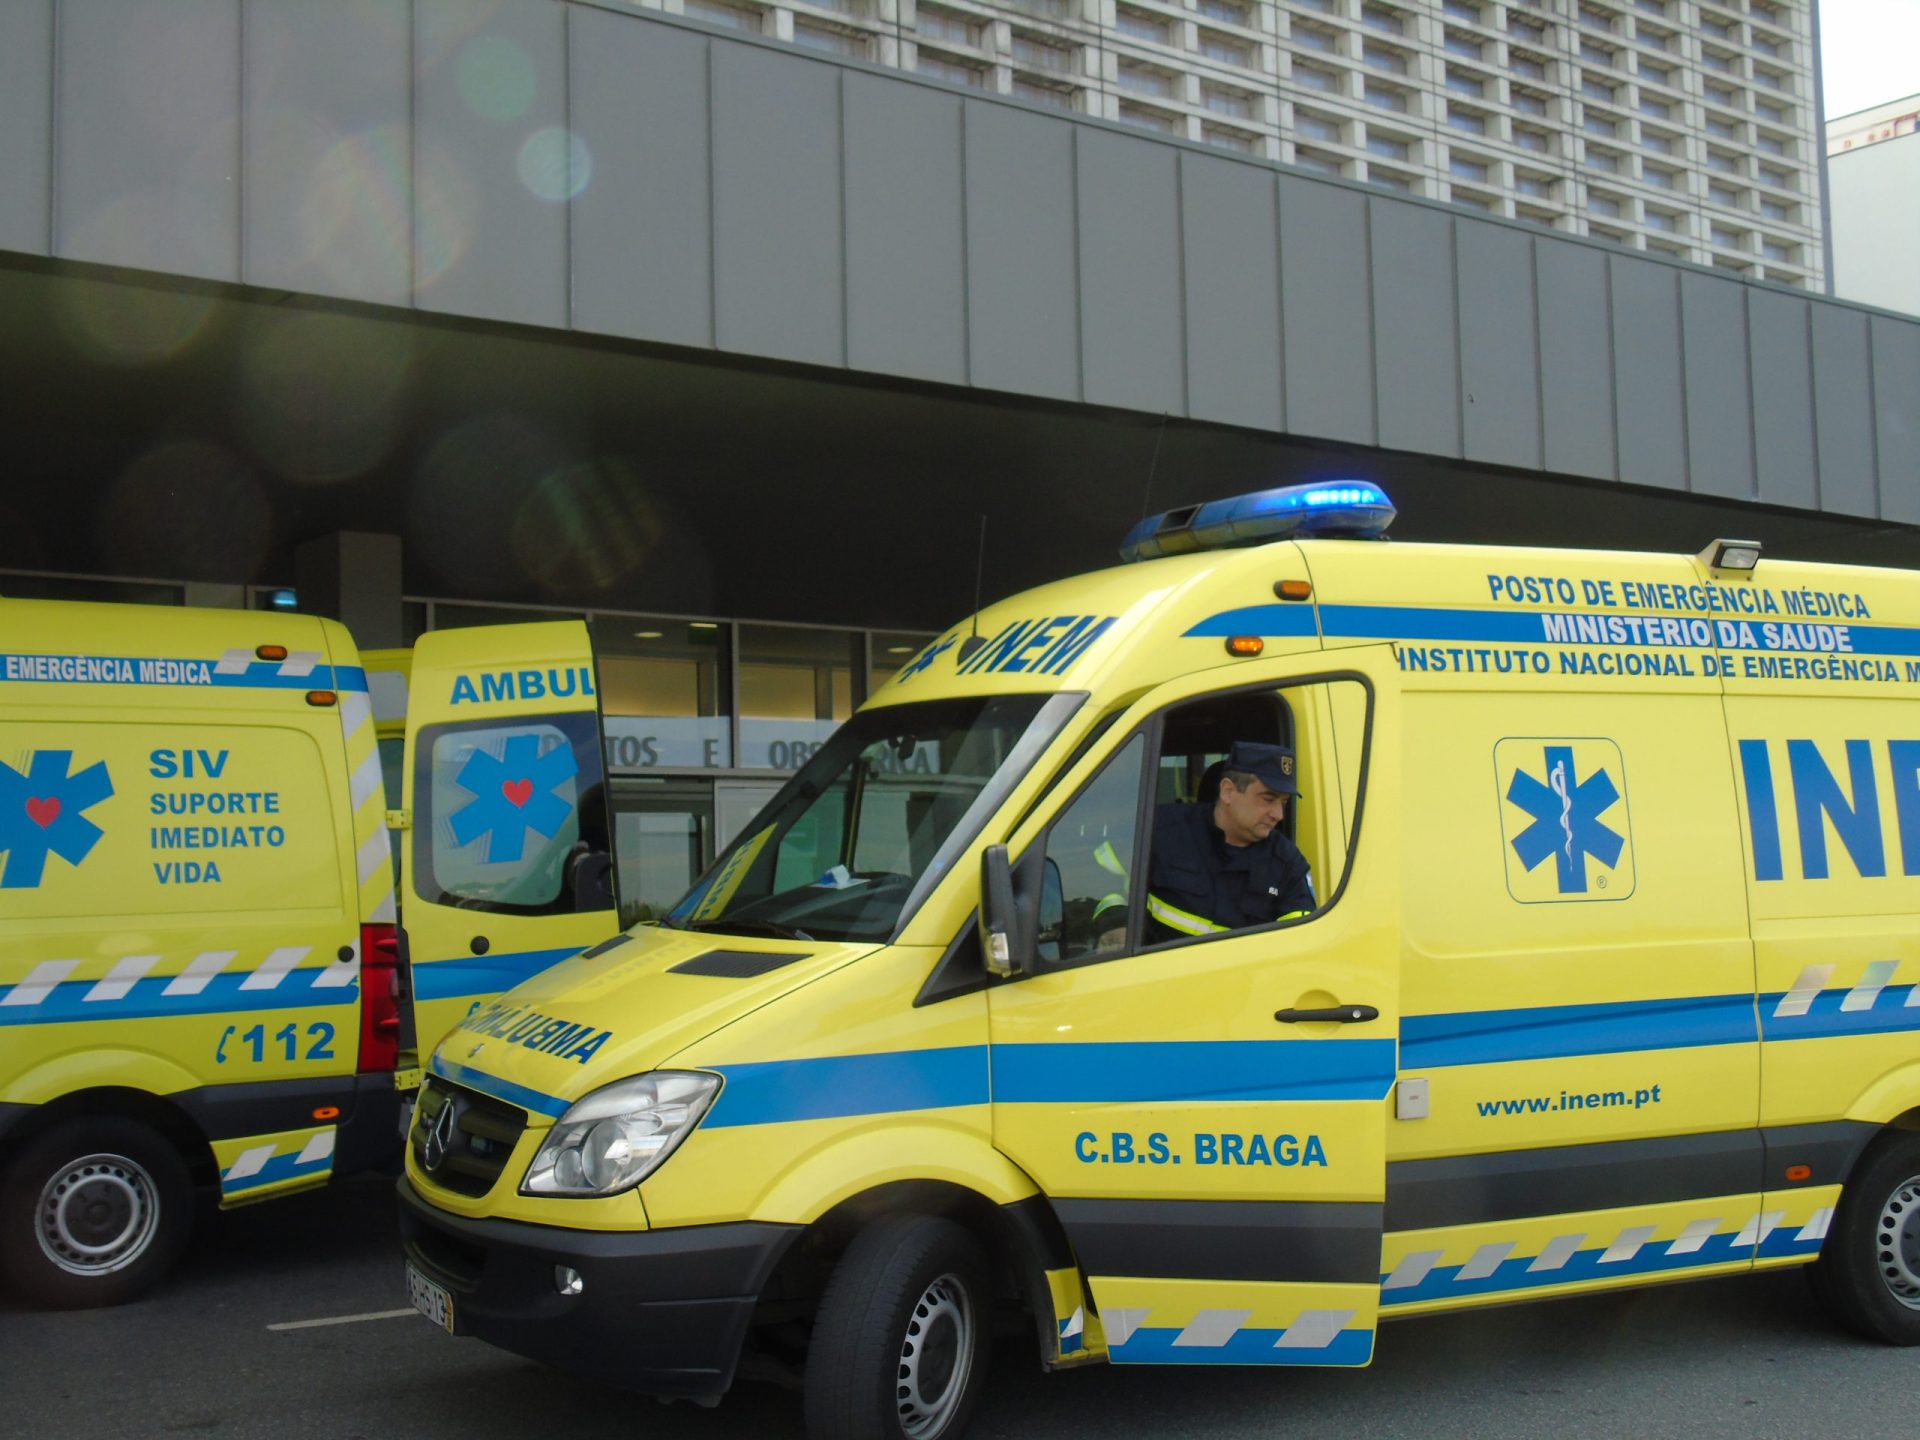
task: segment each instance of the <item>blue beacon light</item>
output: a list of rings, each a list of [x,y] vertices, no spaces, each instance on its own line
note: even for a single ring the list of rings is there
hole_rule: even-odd
[[[1189,552],[1236,547],[1290,538],[1380,538],[1396,515],[1395,507],[1379,486],[1362,480],[1335,480],[1266,490],[1168,511],[1143,520],[1129,532],[1119,550],[1124,563]]]

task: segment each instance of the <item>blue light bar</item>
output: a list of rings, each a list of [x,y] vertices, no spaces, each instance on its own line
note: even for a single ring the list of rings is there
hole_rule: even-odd
[[[1289,538],[1379,538],[1397,514],[1394,505],[1378,486],[1362,480],[1336,480],[1267,490],[1173,510],[1144,519],[1127,534],[1119,552],[1124,563],[1195,551],[1228,548]]]

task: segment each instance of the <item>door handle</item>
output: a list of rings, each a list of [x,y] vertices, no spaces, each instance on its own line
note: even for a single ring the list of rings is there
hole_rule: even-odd
[[[1379,1018],[1378,1008],[1368,1005],[1343,1005],[1333,1007],[1310,1009],[1284,1009],[1275,1012],[1274,1019],[1281,1023],[1322,1022],[1347,1023],[1371,1021]]]

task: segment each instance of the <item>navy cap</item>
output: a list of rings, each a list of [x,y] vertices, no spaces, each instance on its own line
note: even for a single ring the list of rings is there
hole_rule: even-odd
[[[1292,749],[1281,745],[1250,742],[1233,742],[1225,764],[1228,771],[1251,773],[1273,790],[1282,794],[1297,795],[1299,791],[1296,773],[1296,759]]]

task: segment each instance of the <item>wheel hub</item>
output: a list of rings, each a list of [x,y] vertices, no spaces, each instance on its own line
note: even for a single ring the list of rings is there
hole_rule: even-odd
[[[159,1218],[155,1181],[141,1166],[123,1156],[95,1154],[71,1162],[54,1175],[43,1188],[38,1209],[37,1237],[44,1253],[59,1268],[77,1276],[97,1276],[123,1268],[142,1255],[153,1236]]]
[[[1876,1226],[1876,1261],[1884,1282],[1895,1299],[1908,1308],[1920,1311],[1920,1176],[1912,1176],[1895,1187],[1884,1204]]]
[[[897,1385],[898,1412],[903,1432],[914,1440],[932,1440],[944,1432],[966,1390],[975,1352],[975,1324],[969,1292],[956,1276],[947,1273],[932,1281],[915,1306],[902,1342]]]

